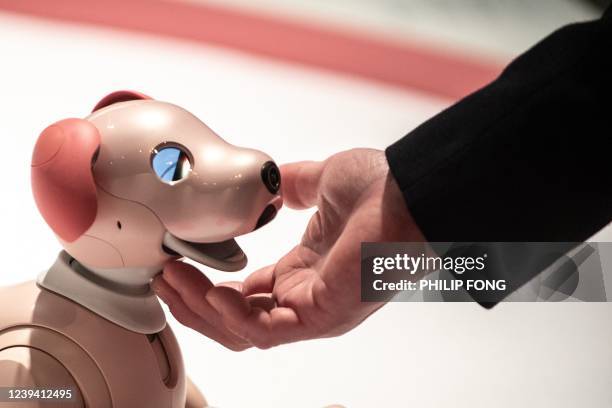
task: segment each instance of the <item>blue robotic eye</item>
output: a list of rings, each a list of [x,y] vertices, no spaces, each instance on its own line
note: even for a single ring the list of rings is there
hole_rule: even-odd
[[[177,182],[187,177],[192,169],[192,165],[188,155],[182,148],[175,146],[167,146],[169,147],[156,148],[153,153],[152,160],[152,167],[155,173],[161,181],[170,184]]]

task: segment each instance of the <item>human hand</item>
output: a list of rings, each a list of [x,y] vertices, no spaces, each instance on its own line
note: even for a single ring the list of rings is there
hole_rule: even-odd
[[[170,262],[154,281],[153,286],[161,299],[167,303],[177,320],[234,350],[243,350],[252,346],[264,349],[285,343],[308,339],[338,336],[357,326],[385,303],[360,302],[360,252],[361,242],[402,241],[426,241],[410,216],[400,190],[390,173],[384,152],[371,149],[355,149],[336,154],[322,162],[300,162],[281,166],[283,199],[286,205],[294,209],[317,208],[306,229],[301,242],[275,264],[260,269],[248,276],[244,282],[229,282],[215,286],[193,266],[179,262]]]

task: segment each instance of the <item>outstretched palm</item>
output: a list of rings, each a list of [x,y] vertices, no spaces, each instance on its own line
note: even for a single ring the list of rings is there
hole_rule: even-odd
[[[153,286],[178,320],[234,350],[240,350],[253,346],[264,348],[299,340],[339,335],[353,328],[380,307],[383,303],[361,303],[360,298],[360,244],[364,241],[424,240],[408,213],[400,192],[390,175],[383,152],[369,149],[356,149],[337,154],[322,162],[303,162],[286,165],[281,168],[284,200],[289,207],[300,209],[316,206],[317,210],[310,220],[301,242],[275,264],[263,268],[253,273],[242,283],[232,283],[213,286],[207,278],[192,266],[178,262],[170,263]]]

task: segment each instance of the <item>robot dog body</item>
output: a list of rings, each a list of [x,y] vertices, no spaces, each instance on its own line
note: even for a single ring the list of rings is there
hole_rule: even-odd
[[[92,407],[99,408],[162,407],[206,407],[206,401],[192,385],[187,389],[183,362],[178,344],[169,326],[156,334],[145,335],[122,328],[72,301],[40,287],[32,281],[26,283],[0,290],[0,306],[4,312],[1,321],[0,350],[0,384],[12,387],[16,390],[35,388],[70,391],[70,399],[47,402],[43,400],[29,403],[15,402],[5,406],[26,407]]]
[[[256,150],[236,147],[224,141],[193,115],[178,106],[154,100],[136,92],[120,91],[103,98],[88,118],[62,120],[45,129],[37,141],[32,160],[32,190],[39,210],[64,247],[56,262],[35,281],[0,290],[0,387],[70,389],[72,398],[64,401],[31,401],[30,405],[19,403],[23,407],[81,406],[122,408],[147,407],[203,407],[207,404],[197,389],[186,379],[180,349],[149,283],[168,260],[185,257],[220,270],[235,271],[244,268],[248,259],[233,237],[255,230],[272,220],[281,206],[279,170],[269,156]]]

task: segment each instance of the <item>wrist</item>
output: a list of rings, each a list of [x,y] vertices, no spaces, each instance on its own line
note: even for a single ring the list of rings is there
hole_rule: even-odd
[[[426,239],[413,218],[406,203],[404,196],[391,172],[389,170],[382,184],[383,185],[381,193],[382,197],[381,202],[382,207],[381,214],[383,218],[383,228],[389,232],[387,241],[425,242]]]

